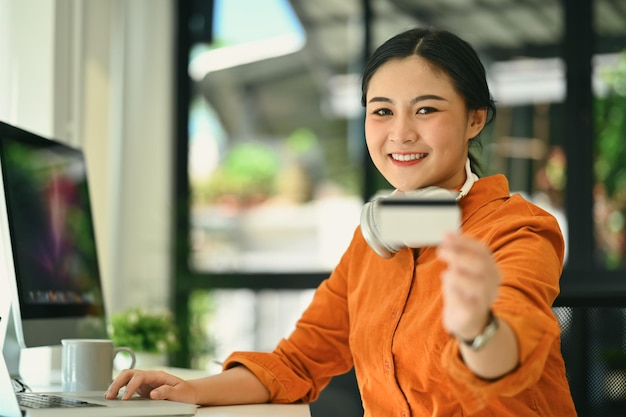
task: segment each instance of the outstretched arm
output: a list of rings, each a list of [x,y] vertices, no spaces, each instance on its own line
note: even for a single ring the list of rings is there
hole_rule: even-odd
[[[497,298],[502,278],[497,265],[489,248],[480,241],[458,234],[447,236],[438,249],[438,256],[448,264],[448,269],[442,273],[442,289],[444,305],[443,314],[443,324],[447,331],[462,340],[471,341],[482,332],[492,318],[490,314],[491,307]],[[519,362],[518,342],[515,334],[508,323],[495,317],[498,322],[498,327],[492,339],[479,350],[475,350],[460,342],[460,352],[467,366],[477,375],[486,379],[498,378],[514,370]]]

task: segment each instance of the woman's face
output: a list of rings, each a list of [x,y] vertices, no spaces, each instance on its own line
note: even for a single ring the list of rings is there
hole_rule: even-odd
[[[485,124],[487,110],[468,110],[462,96],[457,93],[447,75],[442,71],[437,70],[426,60],[416,55],[405,58],[392,60],[380,66],[370,79],[366,99],[365,133],[368,149],[374,164],[391,185],[403,192],[431,186],[453,189],[460,187],[466,179],[464,167],[467,159],[469,140],[477,135]]]

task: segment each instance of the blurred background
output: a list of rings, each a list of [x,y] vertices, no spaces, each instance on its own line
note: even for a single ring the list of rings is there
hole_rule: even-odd
[[[626,199],[626,1],[622,0],[449,0],[434,2],[415,0],[113,0],[105,2],[73,0],[0,0],[0,120],[83,147],[88,156],[99,250],[108,311],[112,314],[137,306],[171,310],[178,326],[181,345],[169,358],[172,365],[217,371],[219,362],[234,350],[271,350],[280,338],[288,335],[319,284],[329,274],[353,236],[363,202],[390,186],[374,170],[365,149],[359,79],[364,60],[376,46],[400,31],[416,26],[435,26],[451,30],[471,43],[481,56],[499,113],[494,123],[480,136],[486,174],[505,173],[512,188],[557,216],[567,241],[567,259],[555,312],[563,324],[563,344],[572,388],[580,415],[618,415],[626,409],[626,336],[624,328],[626,299],[624,228]],[[351,373],[335,380],[312,409],[314,415],[361,415],[359,400]]]

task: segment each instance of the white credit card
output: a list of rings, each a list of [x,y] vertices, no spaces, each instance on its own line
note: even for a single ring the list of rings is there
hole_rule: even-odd
[[[383,240],[390,243],[415,248],[426,246],[435,246],[442,242],[444,235],[448,232],[455,232],[459,230],[461,225],[461,212],[456,200],[452,198],[425,198],[404,196],[400,198],[387,198],[381,199],[377,212],[378,229]]]

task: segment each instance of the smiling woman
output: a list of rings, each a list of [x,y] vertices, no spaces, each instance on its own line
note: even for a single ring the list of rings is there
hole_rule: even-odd
[[[204,405],[268,402],[282,403],[315,402],[332,378],[355,369],[365,416],[387,414],[448,416],[452,415],[501,416],[575,415],[560,347],[560,327],[550,308],[559,292],[559,279],[563,264],[563,239],[555,218],[518,195],[511,195],[506,177],[500,174],[478,177],[472,170],[468,145],[480,134],[495,108],[487,83],[485,70],[475,50],[466,42],[446,30],[415,28],[392,37],[375,50],[363,72],[363,101],[366,105],[365,136],[370,156],[381,173],[399,194],[418,193],[432,186],[456,195],[461,217],[461,229],[445,234],[441,241],[416,247],[405,241],[391,257],[380,256],[367,242],[362,228],[353,228],[352,238],[330,275],[321,282],[295,326],[270,349],[232,352],[223,362],[223,372],[193,381],[173,380],[153,371],[133,370],[119,375],[107,392],[111,397],[126,385],[125,399],[135,392],[155,398],[189,401]],[[287,150],[309,156],[317,141],[300,131]],[[433,218],[415,220],[416,232]],[[275,214],[277,205],[265,206]]]

